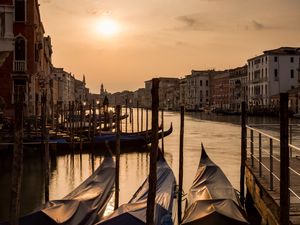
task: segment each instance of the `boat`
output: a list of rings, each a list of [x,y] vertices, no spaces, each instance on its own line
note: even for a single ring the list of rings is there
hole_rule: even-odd
[[[75,189],[61,200],[51,200],[39,209],[31,213],[20,218],[19,223],[21,225],[30,225],[34,224],[39,225],[55,225],[59,224],[68,225],[90,225],[98,222],[103,214],[107,204],[111,197],[115,178],[115,166],[112,157],[105,157],[103,163],[96,169],[94,173]]]
[[[148,181],[149,178],[147,178],[128,203],[122,205],[117,209],[110,215],[102,219],[97,225],[145,225],[146,223],[147,199],[149,190]],[[173,204],[174,195],[176,183],[174,175],[171,169],[165,160],[163,158],[157,162],[157,184],[155,204],[154,219],[154,225],[161,225],[162,221],[171,220],[171,216]]]
[[[208,156],[202,144],[202,152],[200,161],[193,184],[189,191],[185,213],[181,224],[184,225],[244,225],[249,224],[246,218],[246,214],[240,202],[236,191],[222,171]]]
[[[121,147],[125,147],[144,146],[150,144],[153,137],[153,132],[151,132],[147,135],[146,133],[136,134],[135,135],[129,134],[128,135],[120,134],[120,143]],[[101,135],[95,136],[95,144],[97,147],[106,146],[106,144],[108,144],[114,146],[116,141],[116,133],[109,135]],[[173,128],[172,124],[171,124],[169,129],[163,132],[161,130],[158,134],[158,138],[160,139],[169,135],[173,132]]]
[[[152,134],[152,129],[147,129],[149,130],[145,130],[137,132],[130,132],[120,131],[121,135],[145,135],[145,136],[150,134],[151,132]],[[97,130],[98,134],[102,136],[107,135],[114,135],[115,133],[115,131],[103,131],[102,129],[100,133],[99,129],[99,125],[96,130]],[[162,130],[162,124],[158,127],[158,131]],[[85,134],[86,136],[88,133],[88,131],[86,131]]]

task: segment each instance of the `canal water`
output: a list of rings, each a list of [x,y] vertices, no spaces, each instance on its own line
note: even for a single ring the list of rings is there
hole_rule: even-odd
[[[184,176],[183,189],[187,193],[192,183],[199,162],[201,143],[203,143],[209,156],[214,162],[220,166],[235,188],[239,190],[241,130],[239,116],[218,116],[214,114],[198,113],[187,113],[185,117],[184,142]],[[50,200],[58,199],[63,197],[69,193],[91,174],[94,168],[97,168],[103,158],[100,156],[96,156],[93,167],[91,158],[89,154],[75,155],[67,154],[69,155],[59,155],[51,159],[50,189]],[[24,163],[22,193],[22,203],[21,212],[23,215],[39,207],[44,201],[44,195],[43,168],[41,155],[35,153],[25,154]],[[128,153],[121,155],[120,162],[120,204],[126,203],[131,197],[147,176],[149,169],[149,153]],[[164,129],[168,129],[171,123],[173,124],[173,133],[164,139],[165,158],[173,170],[178,181],[180,114],[177,112],[170,112],[166,111],[164,114]],[[11,158],[1,154],[0,163],[0,221],[7,220],[9,210]],[[255,117],[249,119],[249,124],[274,124],[278,123],[277,118],[263,118]],[[108,207],[107,214],[113,209],[113,201],[111,201]],[[146,114],[144,110],[144,121],[143,128],[145,129]],[[267,129],[276,133],[276,129]],[[125,121],[123,121],[123,131],[125,128]],[[134,123],[137,121],[135,116]],[[128,129],[132,126],[128,125]]]

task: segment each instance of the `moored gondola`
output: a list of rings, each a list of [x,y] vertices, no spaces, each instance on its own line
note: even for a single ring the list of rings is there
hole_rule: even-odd
[[[148,181],[148,177],[137,191],[132,198],[127,204],[122,205],[110,215],[98,223],[97,225],[146,225],[146,220],[147,200],[149,188]],[[173,204],[174,192],[175,186],[176,184],[174,175],[171,169],[168,165],[165,160],[159,160],[157,164],[157,184],[155,204],[154,221],[154,225],[161,225],[163,221],[171,220],[171,216]]]
[[[91,225],[98,221],[103,214],[107,204],[111,196],[114,183],[115,167],[112,157],[106,157],[100,166],[96,169],[94,173],[89,177],[80,185],[74,190],[62,199],[60,200],[51,200],[39,209],[31,213],[20,218],[19,223],[21,225],[55,225],[59,224],[70,225]],[[2,223],[6,225],[10,223]]]
[[[211,161],[202,145],[202,153],[195,179],[188,195],[187,204],[184,217],[181,224],[184,225],[244,225],[248,224],[245,212],[242,207],[235,189],[233,187],[223,172],[215,163]]]
[[[120,136],[120,141],[121,147],[132,147],[145,146],[151,143],[151,141],[153,137],[153,131],[148,134],[124,135],[122,133]],[[97,147],[106,146],[106,144],[112,145],[113,147],[116,141],[116,134],[110,134],[112,135],[96,136],[95,137],[95,144]],[[161,130],[158,134],[159,139],[163,137],[165,137],[171,134],[173,130],[173,128],[172,123],[170,127],[167,131],[162,132]]]

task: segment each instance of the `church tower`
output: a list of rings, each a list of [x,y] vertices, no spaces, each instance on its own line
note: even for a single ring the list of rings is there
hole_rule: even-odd
[[[103,95],[104,93],[104,86],[102,82],[101,84],[100,91],[100,95]]]
[[[86,84],[85,75],[83,73],[83,80],[82,81],[85,86]]]

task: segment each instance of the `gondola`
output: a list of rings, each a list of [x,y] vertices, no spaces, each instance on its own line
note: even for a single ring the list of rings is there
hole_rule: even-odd
[[[104,213],[107,204],[111,196],[114,183],[115,167],[112,157],[105,157],[103,162],[92,175],[74,190],[62,199],[60,200],[52,200],[48,202],[40,209],[20,218],[19,223],[21,225],[55,225],[59,224],[68,225],[90,225],[96,223]]]
[[[235,189],[233,187],[222,171],[215,163],[211,161],[202,145],[202,152],[200,161],[196,176],[188,195],[186,210],[181,224],[184,225],[244,225],[248,224],[246,219],[245,212],[242,207]]]
[[[141,134],[131,135],[127,135],[121,134],[120,137],[120,143],[122,147],[126,147],[145,146],[149,144],[150,144],[153,136],[153,132],[152,131],[149,135],[143,133]],[[106,146],[106,144],[112,145],[113,147],[116,141],[116,134],[110,134],[112,135],[96,136],[95,137],[95,144],[97,147]],[[161,130],[158,134],[158,138],[160,139],[167,136],[171,134],[173,130],[173,128],[172,123],[170,127],[167,131],[162,132]]]
[[[133,132],[120,131],[121,135],[129,135],[127,136],[136,135],[144,135],[144,136],[148,135],[152,133],[152,129],[150,129],[146,130]],[[117,132],[113,131],[107,131],[101,130],[101,133],[99,127],[99,125],[96,130],[97,130],[97,134],[102,136],[107,135],[113,135]],[[162,130],[162,126],[161,124],[158,128],[158,131]],[[86,132],[83,134],[87,135],[88,133],[88,131],[84,131]]]
[[[126,204],[122,205],[110,215],[102,219],[97,225],[146,225],[146,220],[147,200],[149,188],[148,187],[148,177],[141,186],[133,196],[131,200]],[[163,221],[167,220],[171,220],[171,216],[173,204],[174,192],[175,186],[176,184],[174,175],[171,169],[168,165],[165,160],[162,159],[157,162],[157,184],[155,205],[154,218],[155,225],[161,225]]]

